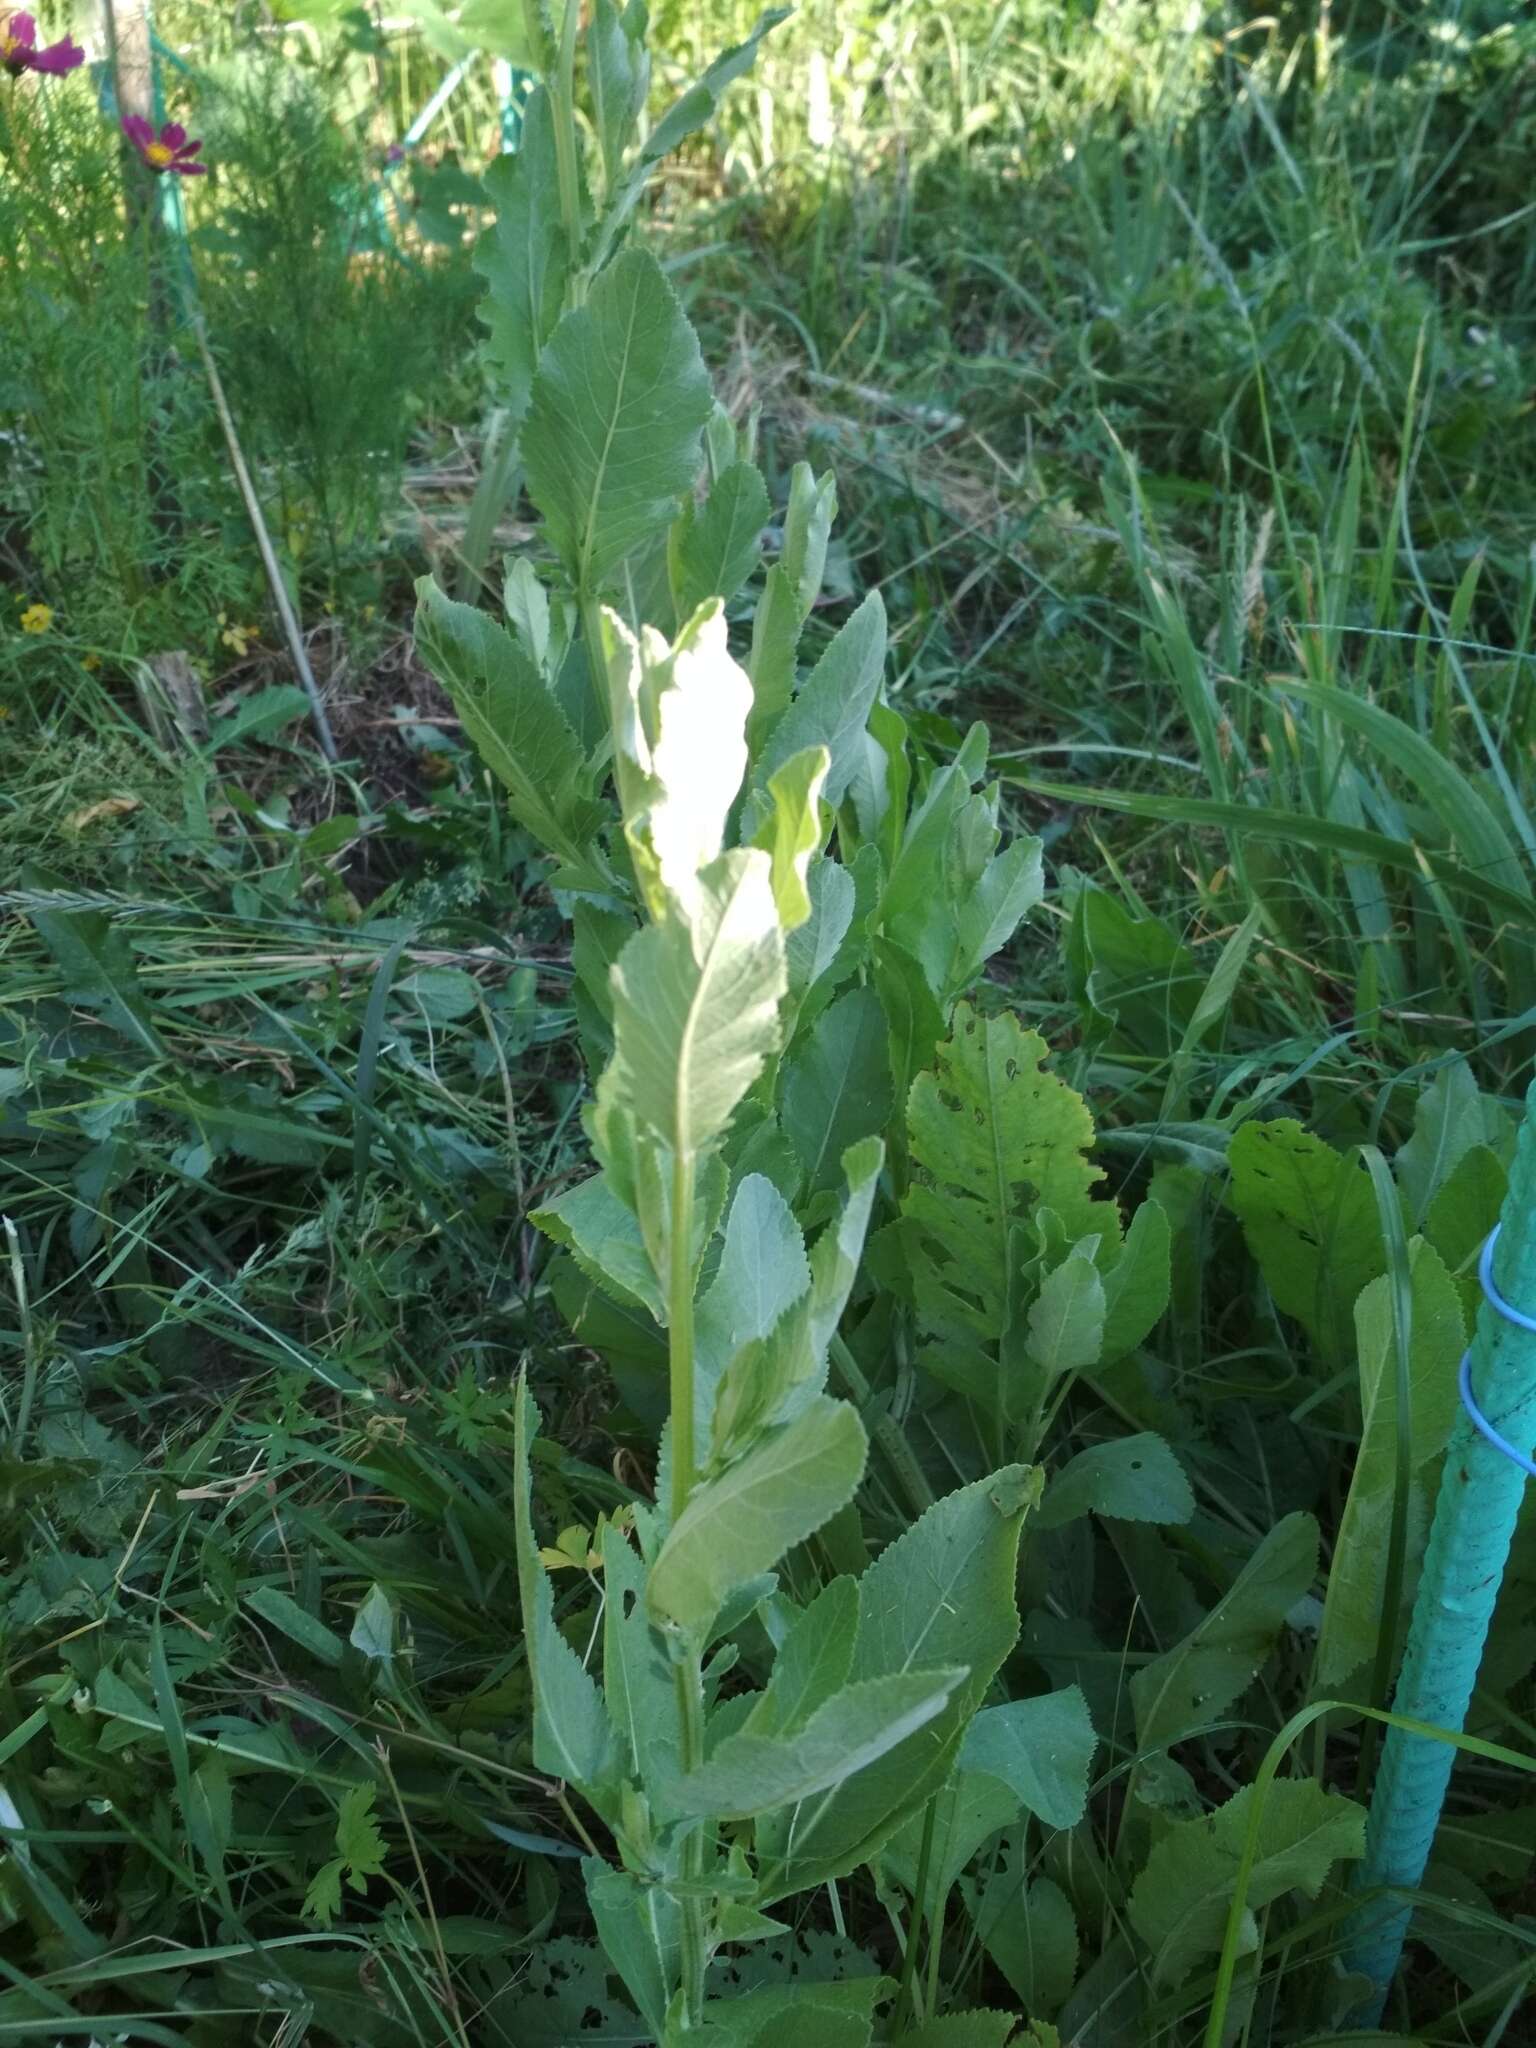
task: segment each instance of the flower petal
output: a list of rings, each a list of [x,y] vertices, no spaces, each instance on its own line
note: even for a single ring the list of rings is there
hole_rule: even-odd
[[[129,141],[141,150],[146,147],[155,139],[153,127],[143,116],[131,115],[123,118],[121,124],[122,132]]]
[[[187,140],[187,131],[179,123],[167,122],[161,127],[159,140],[174,152],[179,151]]]
[[[40,73],[62,75],[82,64],[85,58],[85,51],[68,36],[60,41],[37,52],[31,61],[31,68]]]
[[[28,12],[16,12],[10,16],[5,25],[7,35],[22,45],[31,46],[36,42],[36,25],[34,17]]]
[[[185,176],[198,176],[207,175],[208,169],[207,165],[177,160],[169,168],[175,173]]]
[[[179,158],[189,159],[199,154],[203,147],[203,139],[198,138],[179,148],[176,153]]]

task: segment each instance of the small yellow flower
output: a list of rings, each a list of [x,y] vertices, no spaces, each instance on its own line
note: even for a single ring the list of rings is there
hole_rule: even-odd
[[[224,630],[220,634],[220,642],[241,659],[247,655],[250,645],[259,639],[259,629],[229,621],[226,614],[222,612],[218,616],[218,622]]]
[[[11,707],[7,705],[0,705],[0,722],[8,720],[13,716]]]
[[[94,673],[99,672],[102,666],[101,658],[92,652],[82,657],[82,666],[87,672]]]
[[[52,623],[54,615],[51,607],[41,601],[29,605],[22,611],[19,622],[22,630],[30,634],[41,634],[48,631]]]

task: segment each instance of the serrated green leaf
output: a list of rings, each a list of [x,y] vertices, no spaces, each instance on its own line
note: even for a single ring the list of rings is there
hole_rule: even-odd
[[[1090,1512],[1119,1519],[1164,1524],[1187,1523],[1195,1507],[1190,1484],[1169,1446],[1158,1436],[1146,1433],[1090,1447],[1074,1456],[1048,1486],[1038,1517],[1040,1527],[1055,1527]]]
[[[1465,1156],[1476,1147],[1484,1147],[1497,1156],[1507,1150],[1515,1134],[1512,1121],[1500,1105],[1481,1093],[1466,1062],[1457,1061],[1438,1072],[1423,1090],[1416,1106],[1413,1133],[1396,1154],[1392,1170],[1404,1197],[1409,1228],[1421,1228],[1435,1200]]]
[[[743,1725],[743,1732],[767,1736],[792,1734],[845,1684],[853,1654],[859,1610],[858,1581],[846,1576],[831,1580],[794,1620],[777,1652],[767,1688],[758,1697]]]
[[[586,34],[587,76],[606,187],[611,191],[618,179],[625,152],[633,139],[646,102],[651,66],[644,40],[648,14],[643,0],[631,0],[622,10],[611,0],[594,0]]]
[[[1160,1320],[1168,1304],[1171,1286],[1171,1228],[1167,1211],[1156,1200],[1146,1200],[1135,1211],[1118,1254],[1105,1266],[1103,1239],[1098,1256],[1104,1283],[1105,1312],[1101,1359],[1105,1365],[1116,1362],[1141,1344]]]
[[[566,1191],[529,1216],[535,1227],[570,1251],[581,1271],[621,1307],[643,1307],[659,1322],[665,1321],[665,1302],[638,1221],[606,1175],[600,1172]]]
[[[422,655],[452,697],[466,731],[487,766],[507,790],[513,817],[591,887],[606,887],[605,879],[593,863],[593,845],[607,814],[588,794],[586,761],[580,743],[529,657],[491,615],[448,598],[429,577],[417,581],[416,635]]]
[[[1256,1790],[1250,1785],[1206,1818],[1177,1825],[1154,1848],[1132,1890],[1129,1906],[1131,1923],[1152,1954],[1154,1981],[1177,1988],[1200,1959],[1221,1947]],[[1336,1861],[1364,1854],[1365,1811],[1352,1801],[1327,1792],[1311,1780],[1277,1780],[1265,1788],[1258,1846],[1246,1897],[1247,1908],[1254,1913],[1293,1889],[1315,1898]]]
[[[582,1865],[588,1902],[603,1954],[617,1972],[658,2041],[666,2035],[670,1993],[679,1979],[682,1938],[682,1909],[661,1886],[641,1883],[631,1874],[588,1857]]]
[[[1005,1784],[1023,1806],[1050,1828],[1063,1829],[1076,1825],[1086,1810],[1089,1774],[1097,1742],[1085,1698],[1077,1686],[984,1709],[970,1722],[961,1749],[961,1768],[987,1774]]]
[[[791,473],[780,564],[794,594],[797,617],[802,624],[809,615],[820,592],[831,525],[836,513],[836,482],[831,471],[816,478],[807,462],[796,462]]]
[[[1369,1176],[1358,1161],[1348,1160],[1292,1119],[1243,1124],[1230,1144],[1231,1200],[1277,1306],[1303,1324],[1316,1341],[1325,1361],[1337,1366],[1354,1356],[1353,1306],[1362,1288],[1386,1269],[1382,1229]]]
[[[1245,1691],[1269,1653],[1285,1617],[1310,1588],[1317,1570],[1319,1537],[1316,1522],[1306,1513],[1291,1513],[1270,1530],[1229,1589],[1189,1635],[1130,1679],[1130,1689],[1140,1746],[1163,1749],[1196,1728],[1218,1720]]]
[[[135,959],[124,929],[101,911],[52,909],[34,903],[28,907],[30,919],[60,968],[67,1000],[100,1013],[124,1038],[159,1058],[165,1053],[147,1001],[139,985]],[[48,877],[28,876],[38,888],[48,887]]]
[[[666,1538],[652,1568],[646,1597],[655,1622],[697,1636],[708,1628],[732,1589],[772,1569],[792,1546],[806,1539],[853,1497],[863,1473],[867,1444],[862,1424],[851,1406],[822,1396],[793,1422],[769,1435],[719,1477],[697,1491]]]
[[[770,566],[754,612],[749,668],[755,698],[748,728],[749,742],[755,763],[765,737],[786,713],[793,695],[796,673],[796,659],[802,623],[792,582],[781,563]]]
[[[854,1682],[933,1665],[963,1665],[969,1674],[941,1713],[854,1779],[806,1807],[790,1805],[759,1821],[760,1906],[828,1880],[868,1860],[909,1814],[942,1785],[953,1763],[962,1732],[1018,1634],[1014,1589],[1018,1542],[1024,1514],[1038,1499],[1038,1473],[1014,1465],[942,1499],[882,1553],[860,1580],[860,1616],[849,1679]]]
[[[603,1530],[602,1553],[604,1572],[603,1635],[603,1689],[606,1706],[629,1768],[654,1795],[677,1777],[680,1767],[681,1733],[675,1676],[661,1639],[651,1625],[644,1603],[645,1564],[627,1537],[609,1523]]]
[[[585,304],[565,312],[540,356],[521,444],[530,495],[544,517],[550,542],[582,596],[596,596],[638,543],[668,525],[674,501],[692,485],[699,463],[699,437],[713,400],[695,333],[653,256],[630,248],[599,273]]]
[[[1055,2015],[1072,1988],[1077,1973],[1079,1942],[1072,1906],[1058,1885],[1047,1877],[1028,1882],[1029,1861],[1020,1843],[994,1873],[974,1910],[977,1932],[984,1947],[1026,2009],[1036,2015]]]
[[[831,1696],[801,1726],[779,1736],[744,1731],[721,1740],[706,1764],[683,1779],[670,1798],[682,1813],[735,1820],[827,1793],[873,1764],[941,1712],[966,1675],[964,1667],[924,1668],[851,1683]]]
[[[811,1273],[799,1227],[778,1189],[762,1175],[749,1174],[739,1181],[727,1216],[723,1248],[715,1276],[698,1307],[695,1330],[695,1427],[697,1442],[709,1443],[718,1388],[731,1362],[744,1347],[767,1340],[790,1309],[810,1292]]]
[[[996,2010],[971,2009],[967,2011],[929,2019],[902,2034],[903,2048],[1005,2048],[1018,2023],[1016,2015]]]
[[[1066,1373],[1086,1370],[1098,1362],[1102,1351],[1105,1312],[1104,1285],[1091,1257],[1072,1255],[1046,1275],[1027,1314],[1024,1342],[1026,1353],[1040,1369],[1047,1385]]]
[[[518,150],[497,157],[483,176],[496,218],[477,246],[473,266],[487,283],[480,316],[489,329],[484,354],[501,379],[499,397],[508,415],[508,431],[516,432],[526,415],[538,358],[559,317],[567,281],[568,257],[560,213],[554,137],[548,93],[539,85],[526,101]]]
[[[612,972],[615,1007],[615,1055],[599,1086],[599,1104],[621,1105],[675,1153],[694,1154],[723,1136],[733,1112],[778,1044],[778,1005],[786,984],[783,943],[772,895],[769,858],[755,849],[726,853],[701,873],[691,921],[676,916],[641,930],[624,948]]]
[[[688,524],[679,548],[678,579],[674,595],[679,618],[686,618],[707,598],[731,599],[755,570],[761,551],[761,536],[769,514],[768,494],[760,473],[751,463],[736,462],[715,480],[707,499]]]

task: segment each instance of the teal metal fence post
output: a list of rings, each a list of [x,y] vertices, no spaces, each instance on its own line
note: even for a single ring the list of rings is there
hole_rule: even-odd
[[[1464,1400],[1445,1458],[1435,1516],[1393,1706],[1404,1717],[1457,1733],[1463,1730],[1529,1472],[1528,1452],[1536,1436],[1536,1089],[1531,1085],[1497,1240],[1482,1265],[1485,1293],[1463,1373]],[[1374,2026],[1381,2014],[1411,1921],[1412,1899],[1428,1860],[1456,1753],[1453,1745],[1392,1727],[1387,1735],[1371,1803],[1365,1855],[1355,1887],[1370,1894],[1350,1925],[1346,1966],[1372,1980],[1373,1992],[1357,2017],[1361,2026]]]

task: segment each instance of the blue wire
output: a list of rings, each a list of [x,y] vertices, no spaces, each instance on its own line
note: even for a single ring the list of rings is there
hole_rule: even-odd
[[[1458,1377],[1461,1399],[1474,1426],[1487,1442],[1530,1476],[1536,1479],[1536,1463],[1501,1435],[1486,1418],[1477,1403],[1471,1387],[1471,1348],[1461,1358]],[[1510,1305],[1498,1291],[1492,1276],[1492,1260],[1501,1225],[1496,1225],[1486,1241],[1479,1259],[1478,1276],[1486,1299],[1500,1317],[1516,1327],[1536,1335],[1536,1319]]]

